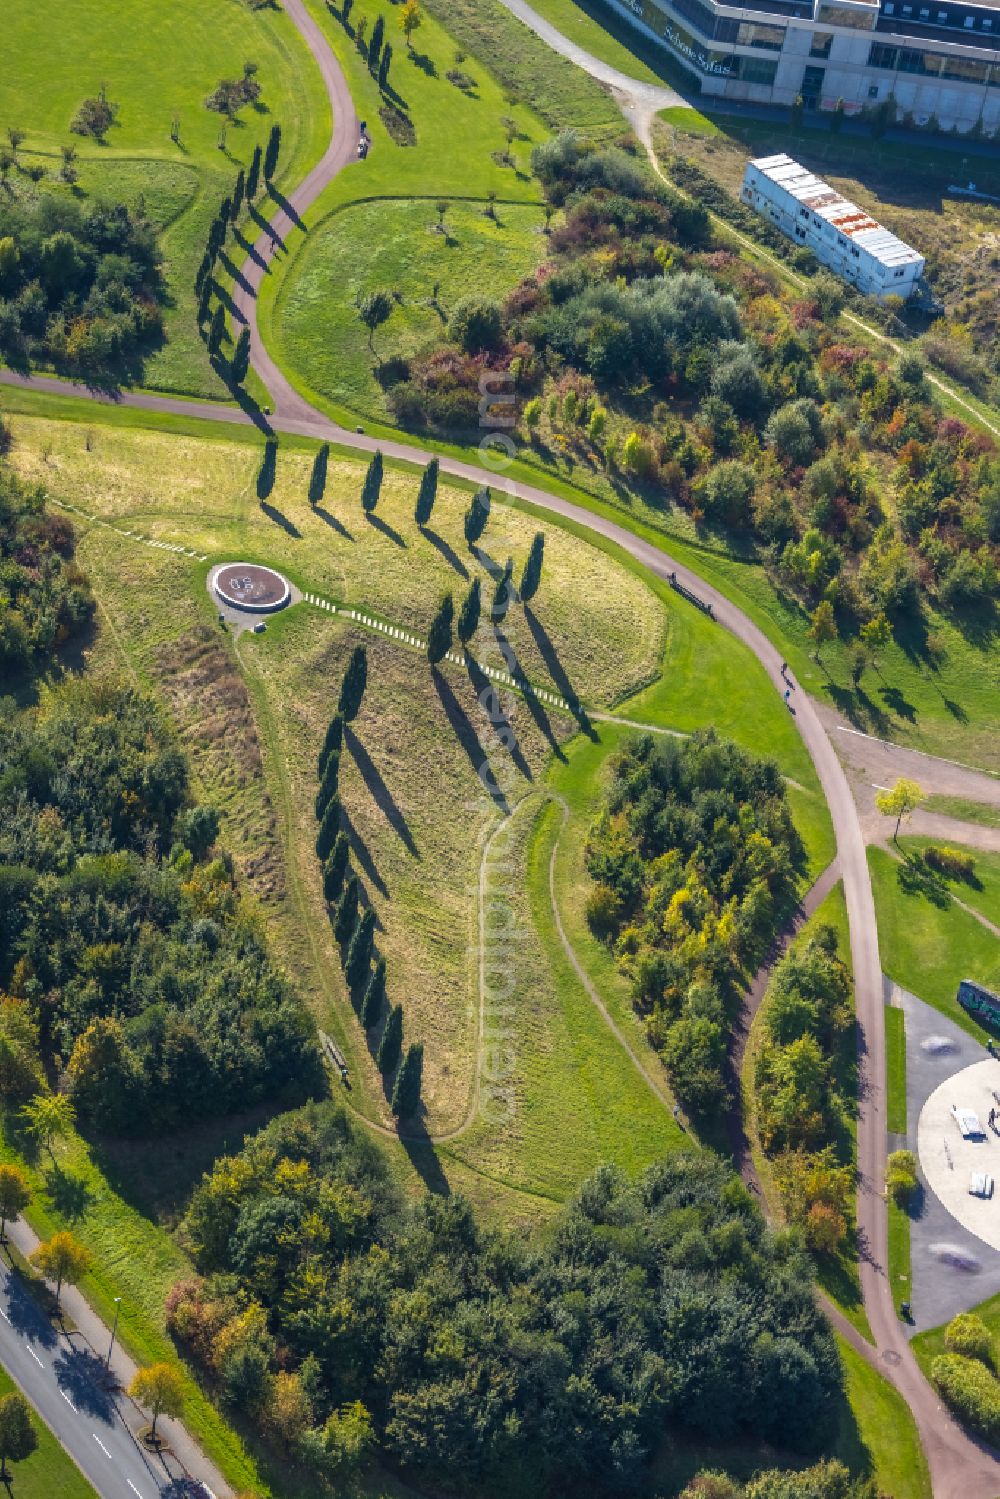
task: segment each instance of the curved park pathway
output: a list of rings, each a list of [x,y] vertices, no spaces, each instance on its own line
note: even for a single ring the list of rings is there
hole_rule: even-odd
[[[935,1499],[995,1499],[1000,1492],[1000,1462],[966,1435],[945,1410],[920,1371],[898,1321],[887,1277],[887,1214],[881,1193],[886,1143],[883,997],[875,912],[861,826],[845,773],[810,699],[796,693],[796,724],[817,772],[832,816],[849,919],[859,1032],[860,1068],[858,1135],[858,1233],[864,1249],[860,1268],[862,1292],[881,1365],[913,1412],[927,1456]],[[237,313],[250,326],[252,363],[272,395],[274,429],[326,440],[368,452],[379,446],[387,457],[424,465],[431,455],[410,443],[372,439],[339,427],[296,392],[264,347],[255,322],[255,299],[272,258],[320,193],[356,156],[358,125],[346,80],[327,42],[301,0],[284,0],[285,8],[310,49],[323,78],[333,110],[333,134],[322,159],[279,210],[252,249],[234,297]],[[675,578],[713,607],[716,620],[746,645],[760,661],[776,694],[783,691],[780,654],[760,629],[725,596],[622,525],[536,487],[451,457],[440,457],[441,470],[525,500],[608,539],[661,579]],[[248,414],[212,404],[130,392],[117,397],[123,405],[222,422],[250,422]],[[25,384],[39,390],[95,398],[87,386],[3,372],[0,383]],[[596,61],[584,52],[573,60],[591,72]]]

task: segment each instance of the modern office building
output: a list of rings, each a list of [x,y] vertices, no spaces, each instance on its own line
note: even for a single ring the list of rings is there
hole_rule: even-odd
[[[882,298],[892,294],[909,299],[924,269],[924,257],[829,185],[783,153],[752,161],[747,166],[741,192],[743,201],[783,231],[789,237],[812,251],[819,261],[866,294]]]
[[[702,94],[788,107],[800,96],[807,109],[833,110],[841,98],[849,115],[894,98],[899,119],[921,126],[980,131],[989,138],[1000,132],[1000,0],[977,0],[967,4],[949,0],[744,0],[739,6],[719,0],[608,0],[641,30],[656,36],[686,69],[698,76]]]

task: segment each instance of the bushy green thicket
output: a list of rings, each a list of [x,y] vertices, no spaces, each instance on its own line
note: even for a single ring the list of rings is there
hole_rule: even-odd
[[[162,324],[159,302],[162,288],[157,245],[153,229],[141,215],[120,203],[98,201],[87,205],[43,192],[38,197],[0,196],[0,353],[11,362],[42,359],[93,375],[127,376],[139,373],[143,353],[159,338]]]
[[[26,485],[0,462],[0,672],[8,678],[47,661],[59,647],[79,632],[92,616],[94,605],[87,579],[74,562],[74,528],[62,514],[46,509],[44,492],[39,487]]]
[[[187,762],[150,699],[124,680],[75,679],[43,692],[37,708],[20,712],[8,699],[0,704],[0,982],[39,1027],[42,1058],[52,1067],[66,1065],[80,1115],[104,1130],[140,1133],[241,1109],[277,1094],[299,1100],[321,1085],[322,1072],[312,1026],[301,1004],[272,963],[257,919],[243,906],[228,860],[211,854],[219,819],[210,808],[191,806]]]
[[[814,1302],[805,1259],[795,1238],[770,1232],[746,1188],[721,1162],[702,1152],[676,1154],[632,1183],[614,1168],[600,1168],[538,1246],[518,1234],[484,1232],[461,1197],[426,1196],[414,1207],[399,1202],[382,1158],[339,1108],[325,1103],[276,1120],[235,1156],[221,1160],[194,1194],[186,1222],[205,1281],[176,1287],[168,1302],[171,1325],[245,1413],[272,1425],[276,1380],[298,1379],[294,1409],[306,1425],[276,1433],[323,1469],[335,1440],[328,1423],[358,1400],[370,1412],[382,1450],[409,1477],[450,1491],[534,1495],[574,1491],[625,1493],[641,1483],[647,1459],[671,1433],[693,1432],[724,1442],[744,1434],[812,1451],[827,1431],[839,1374],[832,1338]]]
[[[931,1367],[932,1381],[951,1410],[974,1430],[993,1444],[1000,1440],[1000,1382],[978,1358],[964,1356],[957,1353],[947,1353],[936,1357]]]
[[[683,740],[647,735],[633,739],[615,756],[606,804],[588,837],[585,860],[594,884],[587,906],[591,926],[609,941],[633,983],[634,999],[662,1053],[675,1090],[691,1108],[706,1112],[724,1100],[723,1070],[728,1020],[742,974],[756,964],[773,935],[776,914],[790,897],[801,846],[791,819],[781,774],[772,762],[760,759],[709,730]]]

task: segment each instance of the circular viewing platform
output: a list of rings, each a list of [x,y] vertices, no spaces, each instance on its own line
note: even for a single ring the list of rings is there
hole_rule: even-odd
[[[290,602],[291,592],[288,582],[276,571],[260,565],[240,562],[220,567],[213,578],[213,587],[220,601],[232,608],[251,613],[273,613],[285,607]]]

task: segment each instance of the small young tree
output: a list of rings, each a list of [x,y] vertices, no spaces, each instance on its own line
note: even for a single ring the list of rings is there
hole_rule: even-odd
[[[323,866],[323,890],[325,900],[331,904],[339,899],[348,867],[350,850],[349,840],[345,832],[341,831],[337,835],[332,848]]]
[[[0,1398],[0,1482],[9,1487],[12,1476],[7,1469],[7,1463],[23,1461],[35,1451],[37,1446],[37,1435],[31,1420],[30,1408],[26,1399],[20,1392],[15,1390]]]
[[[364,645],[359,645],[354,648],[342,682],[337,711],[345,723],[350,723],[357,717],[367,684],[367,654]]]
[[[414,1043],[409,1046],[396,1078],[392,1093],[391,1106],[394,1116],[398,1118],[412,1118],[419,1108],[421,1091],[423,1047],[421,1043]]]
[[[54,1140],[67,1138],[75,1126],[75,1110],[70,1100],[65,1094],[43,1093],[35,1096],[21,1110],[27,1132],[49,1153],[54,1162],[53,1144]]]
[[[496,621],[502,621],[505,617],[510,606],[512,590],[513,559],[508,557],[503,570],[495,585],[492,607],[492,618]]]
[[[9,142],[12,155],[16,159],[20,145],[22,144],[25,138],[25,133],[23,129],[13,126],[9,126],[7,130],[7,137]]]
[[[437,611],[433,619],[428,633],[427,648],[428,661],[435,666],[445,655],[452,645],[452,625],[454,613],[453,599],[451,593],[446,593],[442,598]]]
[[[374,355],[374,335],[377,329],[389,319],[393,309],[393,300],[389,291],[377,290],[357,297],[356,304],[359,318],[369,333],[369,350]]]
[[[247,325],[241,329],[231,361],[230,370],[233,383],[240,386],[246,381],[250,363],[250,331]]]
[[[247,174],[246,185],[246,199],[251,203],[256,197],[259,189],[262,160],[261,147],[257,144],[254,148]]]
[[[376,1054],[376,1064],[381,1074],[388,1074],[394,1071],[399,1062],[402,1047],[403,1027],[403,1013],[401,1004],[396,1004],[391,1008],[385,1024]]]
[[[418,525],[425,526],[430,519],[436,497],[439,474],[439,460],[435,457],[430,460],[422,473],[415,508],[415,519]]]
[[[31,1200],[31,1193],[26,1176],[17,1166],[6,1164],[0,1164],[0,1244],[6,1243],[6,1223],[17,1219]]]
[[[457,634],[463,645],[467,645],[478,629],[481,610],[481,591],[480,578],[474,577],[462,604],[457,625]]]
[[[900,826],[904,817],[908,818],[924,799],[924,794],[919,784],[902,776],[889,791],[877,792],[875,800],[878,811],[884,815],[897,817],[892,841],[897,842]]]
[[[354,928],[347,951],[345,962],[345,978],[351,994],[359,993],[368,980],[373,948],[376,917],[373,909],[369,906],[362,913]]]
[[[466,540],[470,548],[480,539],[486,527],[490,512],[490,490],[485,486],[477,490],[466,513],[464,521],[464,532]]]
[[[399,25],[404,35],[408,49],[412,54],[412,34],[421,25],[422,17],[418,0],[405,0],[399,15]]]
[[[280,127],[276,122],[270,130],[263,158],[263,174],[266,182],[270,183],[273,178],[276,169],[280,151],[281,135]]]
[[[93,1260],[88,1250],[68,1231],[58,1231],[49,1239],[41,1243],[31,1255],[31,1260],[45,1278],[56,1282],[56,1307],[58,1310],[63,1283],[76,1285],[88,1271]]]
[[[863,624],[860,630],[860,638],[866,649],[874,659],[891,644],[893,638],[891,625],[884,612],[880,612]]]
[[[317,819],[321,820],[332,798],[338,793],[340,755],[338,751],[332,751],[326,759],[315,801],[315,811]]]
[[[342,715],[338,710],[330,720],[318,759],[317,773],[322,776],[325,769],[326,760],[330,754],[336,752],[339,756],[342,746],[344,721]]]
[[[148,1407],[153,1417],[150,1433],[150,1440],[155,1443],[157,1422],[161,1415],[180,1417],[184,1407],[184,1386],[180,1373],[172,1366],[165,1363],[159,1363],[138,1370],[128,1389],[128,1395],[140,1405]]]
[[[209,329],[208,340],[208,347],[210,355],[214,357],[219,356],[226,328],[224,305],[220,302],[215,307]]]
[[[316,853],[320,860],[325,862],[332,850],[340,829],[342,812],[339,795],[335,794],[330,797],[324,809],[316,840]]]
[[[339,945],[346,946],[357,924],[359,895],[359,882],[357,876],[352,873],[345,883],[335,915],[334,926],[334,935]]]
[[[809,631],[810,638],[816,643],[816,659],[820,660],[820,652],[823,645],[836,638],[837,630],[833,606],[828,600],[822,600],[811,615],[811,623]]]
[[[534,536],[528,558],[523,571],[519,592],[522,600],[526,602],[534,597],[540,584],[544,550],[544,534],[539,532]]]
[[[366,1031],[374,1030],[381,1018],[385,1003],[386,991],[386,967],[384,958],[380,958],[371,973],[366,986],[361,1008],[361,1021]]]
[[[378,69],[378,83],[379,87],[382,91],[386,90],[390,65],[392,56],[392,47],[391,43],[386,43],[382,51]]]
[[[845,103],[843,97],[838,97],[833,111],[831,116],[830,125],[831,133],[838,135],[841,133],[845,116]]]
[[[327,479],[330,448],[329,443],[323,443],[318,450],[313,461],[308,490],[308,498],[311,505],[318,505],[324,497]]]
[[[383,457],[381,451],[376,449],[370,460],[364,481],[361,498],[364,511],[369,514],[374,511],[379,500],[383,474]]]

